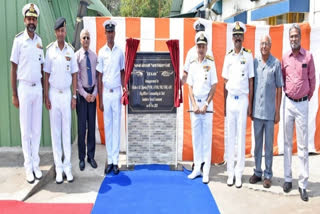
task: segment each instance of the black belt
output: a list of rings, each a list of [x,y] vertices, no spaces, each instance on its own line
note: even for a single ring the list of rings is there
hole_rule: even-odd
[[[304,96],[304,97],[298,99],[294,99],[290,97],[286,94],[287,97],[291,100],[295,102],[299,102],[306,101],[308,98],[308,96]]]
[[[95,86],[91,86],[93,87],[83,87],[86,92],[88,93],[92,93],[94,90]]]

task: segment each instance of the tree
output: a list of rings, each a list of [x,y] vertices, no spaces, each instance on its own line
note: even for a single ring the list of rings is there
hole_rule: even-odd
[[[101,2],[105,5],[112,15],[113,16],[120,16],[120,1],[118,0],[101,0]]]
[[[164,17],[169,15],[170,13],[171,6],[172,0],[121,0],[120,10],[120,14],[121,16],[142,17]]]

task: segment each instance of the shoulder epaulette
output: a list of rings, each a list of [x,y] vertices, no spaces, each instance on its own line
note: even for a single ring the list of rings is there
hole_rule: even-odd
[[[18,35],[17,33],[15,37],[17,37],[23,34],[25,32],[23,31],[19,32]]]
[[[227,55],[232,53],[233,51],[233,49],[231,49],[227,54]]]
[[[190,64],[197,61],[197,58],[195,57],[190,60]]]
[[[40,38],[42,37],[37,33],[35,32],[36,35]]]
[[[74,52],[75,49],[72,45],[72,44],[68,42],[67,44],[73,49]]]
[[[206,59],[213,61],[214,61],[214,57],[209,55],[206,55]]]
[[[52,42],[46,46],[46,50],[47,49],[52,46],[54,42]]]
[[[251,53],[251,50],[249,49],[243,48],[244,51],[250,53]]]

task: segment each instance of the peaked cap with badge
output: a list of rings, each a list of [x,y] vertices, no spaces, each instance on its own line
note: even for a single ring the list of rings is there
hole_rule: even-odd
[[[57,30],[62,27],[66,27],[66,19],[63,17],[59,17],[56,21],[54,26],[54,30]]]
[[[206,24],[204,20],[200,18],[198,20],[194,22],[193,27],[196,32],[205,31]]]
[[[196,32],[195,38],[195,42],[197,45],[200,44],[207,44],[208,40],[207,41],[207,37],[205,33],[206,32],[201,31],[197,33]]]
[[[103,24],[103,26],[106,28],[104,29],[108,32],[112,32],[115,31],[115,28],[117,24],[115,21],[110,19],[110,20],[105,21]]]
[[[242,23],[242,22],[236,21],[238,22],[233,23],[232,28],[232,32],[233,36],[235,34],[244,34],[246,32],[246,28],[245,24]]]
[[[29,3],[25,5],[22,9],[22,15],[25,17],[36,17],[36,18],[40,15],[40,11],[38,7],[36,7],[38,6],[32,3]]]

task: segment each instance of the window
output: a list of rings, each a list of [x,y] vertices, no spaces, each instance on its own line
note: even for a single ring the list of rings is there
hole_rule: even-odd
[[[277,16],[270,17],[264,20],[270,25],[275,25],[291,23],[300,23],[304,21],[304,13],[286,13],[288,14],[284,14]]]

